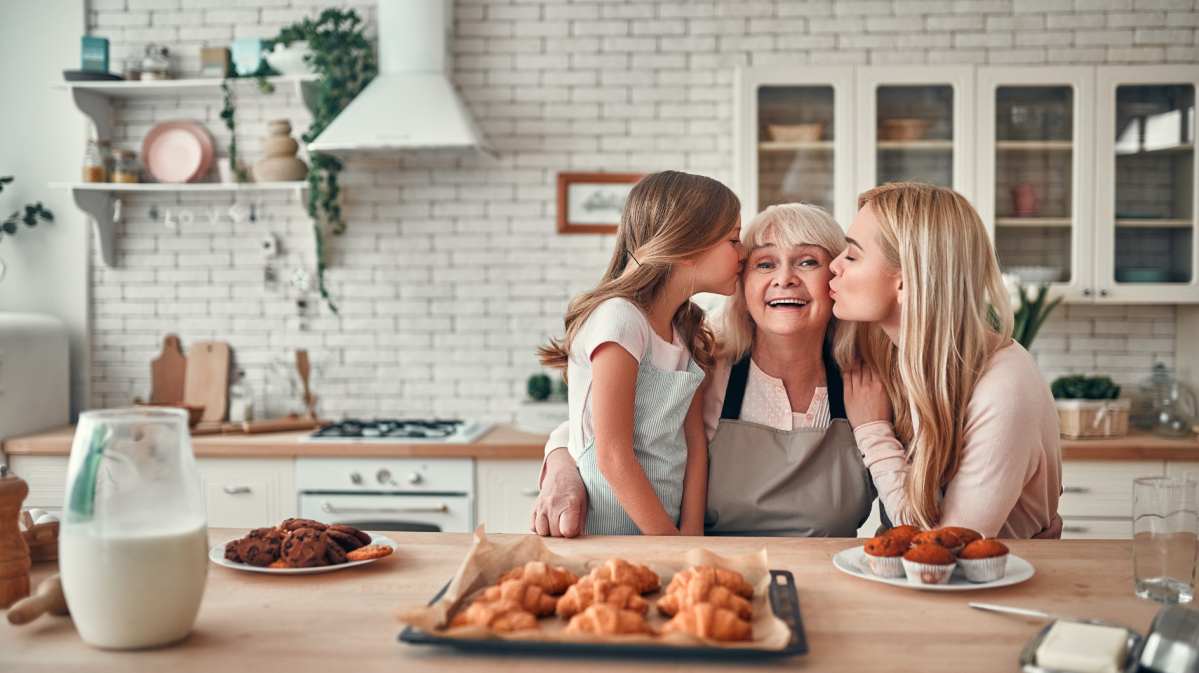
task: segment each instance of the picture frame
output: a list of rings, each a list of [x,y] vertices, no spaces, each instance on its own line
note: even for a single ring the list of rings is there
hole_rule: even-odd
[[[625,201],[633,185],[642,178],[644,174],[622,173],[558,173],[558,234],[611,234],[616,232]]]

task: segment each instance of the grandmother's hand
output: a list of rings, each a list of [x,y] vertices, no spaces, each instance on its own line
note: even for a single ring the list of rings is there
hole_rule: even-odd
[[[881,378],[871,368],[858,363],[843,373],[844,399],[847,418],[853,428],[872,422],[879,421],[892,422],[892,410],[889,397]]]
[[[530,529],[541,536],[574,537],[583,533],[586,516],[586,487],[581,478],[576,464],[564,447],[552,451],[546,459],[546,474],[531,515]]]

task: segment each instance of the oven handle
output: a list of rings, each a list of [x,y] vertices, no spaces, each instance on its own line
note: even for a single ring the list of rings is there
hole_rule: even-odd
[[[447,505],[441,504],[435,507],[425,508],[352,508],[336,507],[332,505],[327,501],[322,501],[320,507],[323,512],[331,514],[403,514],[426,513],[448,513],[449,509]]]

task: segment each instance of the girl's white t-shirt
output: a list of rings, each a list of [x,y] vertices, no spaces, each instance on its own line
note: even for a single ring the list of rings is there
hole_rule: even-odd
[[[569,385],[568,402],[570,415],[568,449],[572,457],[577,461],[594,434],[592,415],[592,375],[591,358],[596,348],[605,343],[612,342],[621,346],[640,363],[652,339],[652,365],[663,371],[686,371],[691,357],[677,328],[672,328],[673,343],[667,343],[652,330],[644,313],[630,301],[620,298],[603,301],[587,318],[572,342],[567,372]]]

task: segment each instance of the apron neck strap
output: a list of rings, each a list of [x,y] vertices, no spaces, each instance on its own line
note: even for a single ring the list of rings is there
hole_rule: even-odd
[[[830,412],[830,418],[835,419],[839,418],[847,419],[844,403],[842,376],[832,351],[832,346],[831,342],[825,342],[822,351],[822,357],[826,375],[826,382]]]
[[[720,419],[739,420],[749,372],[751,355],[748,353],[732,367]],[[822,356],[826,377],[826,384],[830,409],[831,419],[847,418],[843,396],[843,383],[840,371],[833,355],[831,344],[826,342],[822,350]]]
[[[720,418],[734,420],[739,420],[748,377],[751,357],[750,353],[746,353],[744,357],[732,367]]]

